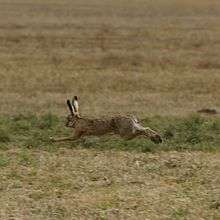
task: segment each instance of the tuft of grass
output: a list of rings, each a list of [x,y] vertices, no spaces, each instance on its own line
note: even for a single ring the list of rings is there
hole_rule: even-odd
[[[187,219],[187,215],[189,214],[189,210],[185,208],[179,208],[174,210],[172,215],[173,219],[180,220]]]
[[[28,114],[19,114],[11,117],[9,122],[8,123],[10,130],[14,133],[20,135],[25,135],[29,134],[29,133],[36,124],[38,120],[36,115],[27,113]]]
[[[158,145],[157,145],[149,140],[147,140],[144,138],[138,138],[134,139],[130,141],[125,142],[125,148],[123,149],[130,150],[134,150],[142,152],[152,152],[156,150]]]
[[[39,123],[38,125],[40,129],[51,129],[55,127],[59,121],[58,117],[50,113],[44,115],[39,119]]]
[[[191,118],[187,119],[184,120],[180,127],[180,131],[182,131],[182,135],[180,135],[180,141],[182,137],[183,138],[183,142],[194,145],[202,142],[202,127],[204,123],[204,119],[198,116],[192,116]],[[184,137],[183,135],[184,133]]]
[[[10,161],[10,159],[9,158],[2,155],[0,155],[0,167],[4,167],[8,165]]]
[[[150,141],[145,138],[138,138],[131,140],[124,140],[119,137],[118,138],[114,137],[104,137],[100,138],[92,137],[87,137],[80,141],[79,139],[78,143],[81,147],[86,148],[95,148],[101,150],[105,150],[116,149],[126,151],[130,151],[147,152],[151,152],[155,151],[156,148],[157,150],[157,145]],[[71,146],[73,147],[77,146],[76,145],[76,143]]]
[[[18,163],[19,165],[28,166],[35,166],[37,162],[36,160],[31,154],[28,150],[24,149],[19,153],[18,158]]]
[[[11,140],[10,136],[9,131],[6,130],[2,128],[0,128],[0,143],[7,143],[11,141]]]

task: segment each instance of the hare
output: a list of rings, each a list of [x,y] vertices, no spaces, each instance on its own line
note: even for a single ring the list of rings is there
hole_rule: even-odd
[[[143,127],[138,121],[135,117],[121,116],[117,116],[108,118],[98,119],[91,119],[80,116],[79,112],[79,108],[77,96],[74,96],[72,103],[68,98],[67,105],[70,111],[70,115],[67,116],[66,126],[74,129],[75,131],[73,137],[59,138],[60,139],[51,138],[52,141],[73,141],[78,139],[82,137],[91,135],[100,136],[108,133],[112,133],[118,135],[123,138],[128,140],[134,138],[138,136],[144,136],[156,143],[161,143],[162,139],[160,135],[155,131],[147,127]]]

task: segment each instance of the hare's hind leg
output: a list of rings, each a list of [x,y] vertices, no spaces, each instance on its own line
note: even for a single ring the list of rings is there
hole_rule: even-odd
[[[150,138],[153,142],[158,143],[162,143],[162,138],[159,134],[148,127],[144,128],[144,135]]]
[[[134,124],[134,129],[138,136],[139,135],[143,135],[149,138],[154,142],[156,143],[160,143],[162,142],[162,138],[157,132],[153,130],[148,127],[144,127],[138,123],[134,123],[133,126]]]

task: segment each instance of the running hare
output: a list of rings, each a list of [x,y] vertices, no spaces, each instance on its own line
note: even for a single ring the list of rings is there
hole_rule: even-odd
[[[108,118],[98,119],[92,119],[81,117],[79,113],[79,108],[77,99],[77,95],[73,99],[71,104],[70,100],[67,100],[67,104],[71,114],[67,116],[67,120],[66,125],[68,127],[74,128],[75,131],[73,137],[59,138],[60,139],[51,138],[52,141],[57,141],[76,140],[84,136],[94,135],[98,136],[103,135],[109,133],[113,133],[118,135],[126,139],[132,139],[138,136],[144,136],[151,139],[154,143],[162,143],[162,138],[158,133],[147,127],[143,127],[136,118],[132,117],[122,116],[117,116]]]

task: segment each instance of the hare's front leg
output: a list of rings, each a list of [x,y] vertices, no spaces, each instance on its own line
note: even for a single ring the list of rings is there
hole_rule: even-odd
[[[50,140],[54,142],[58,142],[67,141],[71,141],[78,140],[74,137],[70,137],[56,138],[50,137]]]
[[[50,140],[54,142],[70,141],[74,141],[80,138],[82,136],[80,134],[76,133],[75,132],[74,136],[69,137],[57,138],[50,137]]]

